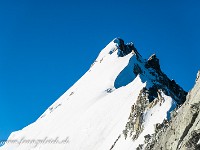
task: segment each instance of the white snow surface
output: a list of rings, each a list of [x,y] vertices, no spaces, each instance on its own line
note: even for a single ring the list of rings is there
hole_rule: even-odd
[[[145,117],[144,130],[136,141],[133,141],[129,138],[125,139],[122,133],[128,120],[129,115],[131,111],[131,107],[136,101],[140,91],[143,87],[147,86],[148,79],[142,81],[140,76],[135,76],[133,72],[134,63],[136,63],[142,66],[142,62],[138,62],[136,59],[136,55],[131,53],[123,57],[118,57],[117,53],[118,49],[117,44],[112,41],[103,49],[90,69],[69,89],[57,100],[33,123],[19,131],[14,132],[9,136],[7,144],[0,148],[0,150],[109,150],[120,134],[121,136],[119,140],[118,140],[113,149],[118,150],[132,150],[137,148],[138,144],[143,143],[144,135],[150,134],[154,132],[154,124],[162,122],[167,116],[168,111],[176,104],[170,97],[163,94],[164,100],[160,106],[159,104],[145,112]],[[64,143],[42,143],[38,140],[49,139],[56,139],[60,142],[63,140],[68,139],[68,141]],[[13,142],[9,142],[12,140],[17,140]],[[32,145],[29,140],[32,140]]]

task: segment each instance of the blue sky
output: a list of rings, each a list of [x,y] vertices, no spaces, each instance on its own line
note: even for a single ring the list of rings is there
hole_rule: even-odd
[[[101,49],[109,43],[114,37],[121,37],[127,42],[133,41],[138,50],[144,58],[148,58],[152,53],[156,53],[160,60],[161,68],[171,79],[175,79],[185,90],[191,89],[194,84],[197,71],[200,67],[200,63],[199,59],[200,55],[200,13],[199,9],[200,3],[198,0],[169,0],[165,2],[158,0],[116,0],[86,1],[36,0],[0,0],[0,103],[0,139],[6,139],[11,132],[22,128],[35,121],[48,107],[85,73],[97,56]]]

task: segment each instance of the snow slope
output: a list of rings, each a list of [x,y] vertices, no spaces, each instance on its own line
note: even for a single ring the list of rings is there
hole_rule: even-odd
[[[130,137],[125,140],[122,132],[124,129],[131,111],[131,107],[136,101],[141,90],[145,87],[149,87],[154,83],[151,83],[155,77],[150,74],[146,68],[146,76],[138,75],[136,76],[133,72],[134,65],[137,64],[145,71],[144,61],[141,57],[139,62],[135,53],[130,53],[122,57],[118,56],[119,48],[119,43],[114,42],[113,40],[102,50],[94,63],[88,71],[69,89],[57,100],[33,123],[19,131],[13,132],[10,136],[7,144],[0,148],[0,150],[80,150],[109,150],[113,145],[113,149],[124,150],[135,149],[138,145],[144,141],[144,135],[154,133],[154,123],[160,123],[167,118],[168,111],[175,107],[176,103],[172,98],[162,93],[164,100],[161,105],[157,104],[152,108],[145,112],[144,130],[136,141],[132,141]],[[119,140],[115,140],[120,136]],[[56,140],[53,142],[50,140]]]

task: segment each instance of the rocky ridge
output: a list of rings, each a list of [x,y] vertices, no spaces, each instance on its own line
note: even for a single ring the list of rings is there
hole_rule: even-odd
[[[136,55],[137,60],[133,68],[133,73],[137,76],[139,75],[141,79],[144,79],[144,81],[148,80],[147,85],[146,87],[145,87],[141,90],[136,102],[132,105],[130,115],[127,122],[124,131],[123,129],[123,134],[125,139],[130,138],[132,138],[132,140],[137,140],[140,135],[143,132],[144,128],[145,118],[145,114],[148,110],[152,109],[155,105],[159,104],[160,106],[164,103],[165,99],[162,95],[162,93],[171,97],[175,100],[176,104],[176,106],[170,109],[172,109],[172,110],[179,107],[185,102],[187,93],[173,80],[170,80],[167,76],[167,75],[162,72],[160,65],[159,60],[155,54],[151,55],[148,60],[144,60],[135,47],[133,43],[124,44],[123,40],[119,38],[117,38],[113,41],[118,44],[118,56],[121,57],[127,55],[132,52],[132,53]],[[145,141],[149,141],[147,140],[152,138],[150,135],[146,135],[148,136],[145,136]],[[170,119],[170,115],[168,115],[167,118],[168,120],[164,120],[164,124],[165,122],[167,124],[169,119]],[[157,125],[157,128],[161,128],[161,126]],[[139,146],[142,147],[142,145]]]
[[[146,72],[151,73],[149,74],[155,78],[153,79],[149,79],[153,82],[153,86],[152,86],[148,89],[149,95],[148,93],[148,98],[150,101],[150,102],[154,100],[157,96],[158,98],[158,90],[162,90],[166,95],[172,96],[175,101],[180,105],[184,103],[187,94],[173,79],[171,80],[169,79],[166,74],[163,73],[160,67],[159,59],[157,58],[156,54],[151,55],[147,61],[142,59],[142,57],[137,50],[132,42],[130,43],[124,44],[124,42],[122,39],[118,38],[117,38],[113,40],[115,41],[113,42],[118,43],[119,50],[118,53],[119,56],[122,57],[132,52],[133,53],[135,54],[138,61],[138,63],[134,64],[133,73],[136,75],[141,75],[146,77],[149,78]],[[145,67],[144,69],[142,65],[146,66]]]
[[[200,71],[198,71],[196,82],[193,88],[188,94],[185,103],[178,109],[174,110],[171,114],[171,118],[169,122],[165,121],[161,124],[157,124],[155,127],[155,134],[151,135],[150,135],[145,136],[149,138],[145,141],[145,145],[139,145],[141,146],[137,149],[154,150],[199,150],[200,148],[200,95],[200,81],[199,74],[200,76]]]
[[[138,63],[134,64],[133,72],[136,76],[139,75],[143,78],[149,78],[149,74],[154,77],[149,79],[152,84],[142,89],[135,104],[132,105],[130,115],[124,131],[123,132],[123,133],[126,139],[129,135],[133,140],[137,139],[140,134],[143,130],[144,114],[144,112],[153,107],[158,103],[162,104],[164,100],[164,99],[161,94],[161,92],[165,93],[166,95],[170,96],[176,101],[177,105],[177,107],[185,102],[185,99],[187,94],[174,80],[170,80],[167,76],[167,75],[163,73],[160,67],[159,60],[156,56],[155,54],[151,55],[147,61],[143,61],[142,57],[141,56],[138,52],[133,43],[124,44],[123,40],[119,38],[118,38],[113,41],[119,44],[118,45],[118,46],[121,51],[119,51],[119,56],[122,57],[125,55],[129,54],[131,52],[135,54],[138,61]],[[143,66],[140,64],[143,63]]]

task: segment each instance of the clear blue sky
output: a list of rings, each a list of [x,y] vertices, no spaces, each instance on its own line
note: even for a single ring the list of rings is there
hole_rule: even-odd
[[[171,78],[175,79],[185,90],[191,89],[194,83],[197,71],[200,67],[200,13],[199,8],[200,4],[200,0],[170,0],[166,1],[154,0],[115,0],[85,1],[79,0],[75,1],[61,0],[1,0],[0,3],[0,102],[0,139],[6,139],[11,132],[22,128],[33,122],[61,95],[86,72],[102,48],[108,44],[114,37],[121,37],[127,42],[133,41],[135,45],[144,58],[148,58],[152,53],[156,53],[160,60],[162,70]]]

